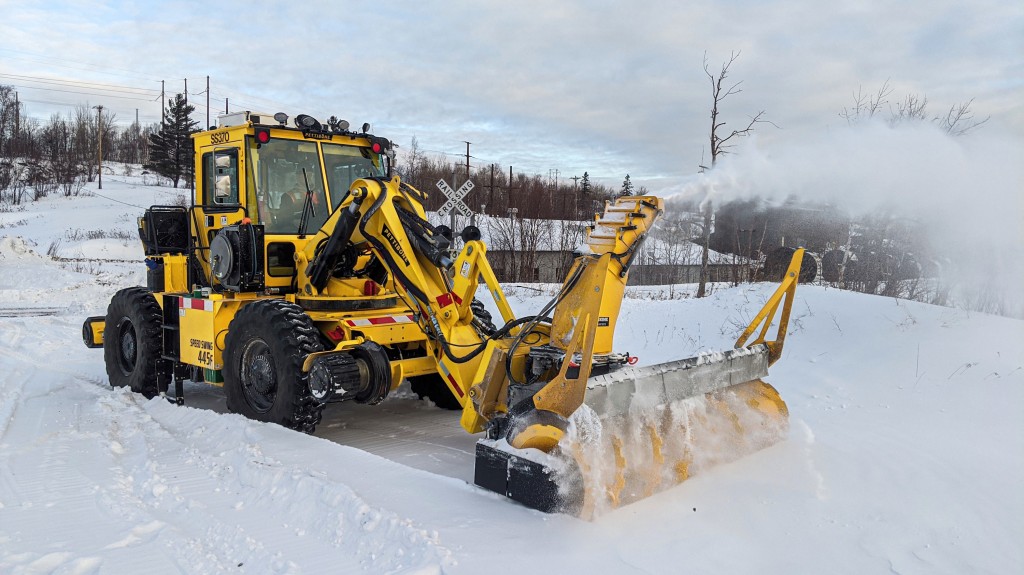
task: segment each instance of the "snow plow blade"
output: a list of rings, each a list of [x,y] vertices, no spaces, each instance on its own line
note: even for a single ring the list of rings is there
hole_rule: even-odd
[[[603,417],[624,416],[638,409],[653,408],[676,401],[718,391],[722,389],[764,377],[768,374],[768,347],[763,344],[746,348],[730,350],[718,354],[706,355],[640,368],[624,368],[608,374],[592,377],[588,380],[585,404]]]
[[[679,484],[692,475],[782,441],[788,429],[788,409],[776,390],[763,380],[782,349],[803,251],[798,250],[781,285],[736,342],[736,349],[645,367],[627,368],[588,378],[583,405],[570,417],[568,429],[555,448],[548,453],[534,449],[516,449],[503,440],[482,440],[477,443],[475,483],[540,511],[566,513],[588,519]],[[783,307],[774,341],[765,340],[778,308]],[[759,336],[751,343],[746,342],[760,328]]]

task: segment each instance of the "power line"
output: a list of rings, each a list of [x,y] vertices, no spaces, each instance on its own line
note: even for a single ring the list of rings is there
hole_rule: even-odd
[[[93,64],[65,58],[60,58],[19,50],[0,48],[0,52],[4,52],[23,55],[22,57],[9,57],[5,59],[14,60],[23,60],[42,63],[53,66],[89,72],[140,78],[155,82],[161,81],[141,72]],[[233,94],[224,94],[211,92],[211,96],[219,100],[230,98],[230,108],[237,109],[260,110],[269,107],[281,110],[289,110],[294,108],[295,106],[240,92]],[[106,89],[100,85],[96,85],[95,89]],[[61,64],[56,62],[64,62],[78,65]],[[152,90],[153,95],[160,91]],[[33,87],[25,87],[31,89],[42,89]],[[138,88],[138,90],[150,90],[145,88]],[[202,91],[191,95],[206,93]],[[125,85],[123,88],[133,89]],[[254,106],[253,101],[257,102]]]
[[[120,92],[139,95],[154,95],[159,93],[159,90],[117,85],[44,77],[2,73],[0,73],[0,77],[6,77],[26,81],[62,86],[81,87],[91,89],[98,89],[106,91]],[[139,92],[148,92],[148,94],[143,94]]]
[[[129,206],[145,210],[147,208],[133,204],[125,202],[94,192],[93,191],[93,195],[112,201]]]
[[[25,99],[19,99],[23,103],[28,103],[58,106],[69,108],[77,108],[82,105],[65,102],[60,102],[47,100]],[[148,114],[143,114],[139,116],[141,122],[158,122],[160,118],[156,116]],[[122,119],[115,119],[114,123],[120,125],[132,124],[128,120]],[[116,111],[119,112],[123,110],[117,107]]]
[[[49,65],[84,71],[104,73],[105,74],[131,77],[144,78],[148,81],[152,81],[156,82],[161,80],[152,78],[141,72],[105,66],[63,58],[59,58],[51,56],[6,48],[0,48],[0,51],[30,56],[32,58],[16,57],[9,57],[12,59],[24,60],[30,62],[45,63]],[[85,66],[85,68],[56,63],[54,62],[68,62]]]
[[[148,97],[143,98],[128,96],[121,96],[92,92],[88,92],[72,90],[65,90],[54,88],[45,88],[41,87],[12,84],[12,86],[28,90],[38,90],[59,92],[97,96],[108,98],[126,99],[150,102],[155,101]]]

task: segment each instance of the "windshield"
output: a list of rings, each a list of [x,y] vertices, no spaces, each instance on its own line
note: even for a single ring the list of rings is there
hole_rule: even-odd
[[[324,143],[322,145],[324,156],[324,164],[335,209],[347,195],[352,182],[358,178],[371,177],[385,177],[385,171],[379,155],[373,154],[366,148]]]
[[[308,188],[311,193],[312,211],[309,215],[305,229],[307,233],[315,232],[323,225],[329,215],[316,143],[276,138],[272,139],[267,143],[257,146],[250,135],[248,139],[250,194],[255,194],[255,201],[258,206],[258,222],[263,224],[267,234],[297,234]]]

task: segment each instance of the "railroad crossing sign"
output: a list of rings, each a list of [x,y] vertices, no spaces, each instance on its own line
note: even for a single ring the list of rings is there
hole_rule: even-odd
[[[468,180],[457,190],[452,189],[442,178],[436,185],[448,199],[438,211],[438,213],[442,218],[450,214],[453,210],[466,217],[473,217],[473,212],[462,200],[474,187],[473,181]]]

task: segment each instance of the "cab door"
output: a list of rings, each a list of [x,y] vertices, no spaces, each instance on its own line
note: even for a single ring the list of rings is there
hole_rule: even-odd
[[[239,176],[244,173],[244,155],[240,151],[241,141],[236,144],[229,142],[223,145],[201,146],[196,159],[198,165],[196,204],[191,211],[192,225],[195,231],[194,242],[197,257],[203,269],[204,278],[193,278],[194,282],[206,286],[210,286],[209,246],[214,236],[224,227],[239,223],[247,216],[247,208],[245,204],[244,179]]]

